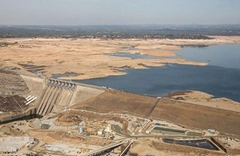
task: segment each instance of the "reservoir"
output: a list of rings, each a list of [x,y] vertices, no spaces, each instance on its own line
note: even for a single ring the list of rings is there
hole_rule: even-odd
[[[180,50],[175,52],[179,55],[180,58],[184,58],[188,60],[203,62],[205,62],[209,64],[210,65],[221,67],[230,68],[240,69],[240,44],[226,44],[222,45],[215,45],[204,47],[184,47]]]
[[[210,64],[206,66],[178,65],[176,64],[168,64],[163,67],[149,67],[149,69],[140,69],[142,70],[129,69],[125,70],[127,73],[127,75],[117,76],[110,76],[105,78],[101,78],[85,80],[76,80],[79,82],[118,89],[130,92],[135,93],[158,97],[167,95],[169,93],[180,90],[197,90],[205,92],[213,95],[216,97],[226,97],[236,101],[240,101],[240,44],[234,45],[215,45],[201,48],[195,47],[184,47],[179,51],[176,52],[179,58],[184,58],[190,60],[203,62],[207,62]]]

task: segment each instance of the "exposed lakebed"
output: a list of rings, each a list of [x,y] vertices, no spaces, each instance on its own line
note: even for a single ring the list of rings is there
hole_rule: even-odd
[[[100,86],[104,86],[122,90],[130,92],[148,95],[153,96],[162,96],[166,95],[171,92],[179,90],[197,90],[209,93],[217,97],[226,97],[240,102],[240,45],[239,44],[235,45],[216,45],[202,48],[196,47],[185,47],[179,51],[176,52],[178,57],[194,61],[207,62],[210,64],[206,66],[181,65],[173,64],[168,64],[163,67],[150,67],[147,69],[136,70],[134,69],[126,69],[127,75],[117,76],[111,76],[103,78],[92,79],[86,80],[78,80],[81,82]]]
[[[158,57],[150,55],[146,55],[142,54],[144,55],[137,53],[133,53],[135,54],[124,52],[119,52],[115,53],[109,53],[108,55],[112,56],[121,57],[125,57],[133,59],[153,59]]]

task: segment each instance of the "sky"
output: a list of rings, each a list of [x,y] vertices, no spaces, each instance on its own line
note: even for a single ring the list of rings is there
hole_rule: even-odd
[[[240,0],[0,0],[0,25],[124,25],[143,24],[141,25],[150,24],[176,24],[174,25],[191,24],[240,24]]]

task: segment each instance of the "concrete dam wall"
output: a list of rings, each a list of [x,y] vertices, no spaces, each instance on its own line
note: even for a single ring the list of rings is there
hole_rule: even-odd
[[[40,99],[39,103],[37,107],[37,114],[43,116],[50,113],[57,113],[66,109],[68,105],[69,105],[76,90],[77,86],[75,83],[64,81],[53,79],[46,79],[45,82],[45,86],[41,96]]]
[[[19,103],[13,102],[13,106],[17,105],[16,106],[17,110],[16,109],[16,113],[11,106],[8,113],[1,114],[0,122],[6,122],[16,120],[20,118],[37,115],[44,116],[50,113],[58,114],[76,104],[80,104],[85,101],[95,97],[104,92],[106,90],[101,87],[67,81],[57,79],[36,77],[24,75],[20,75],[29,90],[25,93],[21,95],[22,99],[26,99],[22,102],[23,106],[19,107]],[[36,98],[28,104],[27,97],[32,97]]]
[[[59,113],[75,104],[80,103],[91,98],[96,96],[104,92],[106,90],[102,88],[95,86],[78,83],[75,83],[70,81],[66,81],[55,79],[46,79],[42,81],[43,83],[43,89],[41,92],[41,96],[40,96],[36,106],[36,114],[42,116],[46,115],[50,113]]]

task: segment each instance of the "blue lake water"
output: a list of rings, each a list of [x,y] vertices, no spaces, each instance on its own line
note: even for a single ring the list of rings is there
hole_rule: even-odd
[[[192,47],[185,47],[181,50],[176,53],[180,56],[178,57],[184,58],[195,61],[207,62],[210,64],[207,66],[196,66],[186,65],[168,64],[163,67],[149,67],[149,69],[138,70],[130,69],[126,70],[127,75],[119,76],[111,76],[104,78],[84,80],[78,81],[85,83],[101,86],[105,86],[130,92],[148,95],[153,96],[163,96],[168,94],[168,93],[180,90],[197,90],[205,92],[212,94],[216,97],[226,97],[240,102],[240,45],[215,45],[211,46],[202,48]]]
[[[210,65],[228,68],[235,68],[240,69],[240,45],[238,44],[227,44],[223,45],[214,45],[206,47],[185,47],[182,49],[175,52],[182,58],[183,58],[194,61],[206,62]]]
[[[125,57],[133,59],[151,59],[158,58],[156,56],[146,55],[142,55],[137,53],[133,54],[125,52],[116,52],[118,53],[113,53],[107,54],[111,56],[121,57]]]

